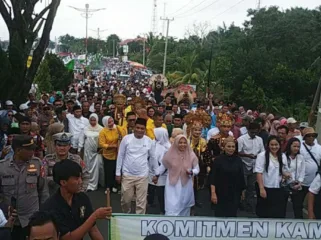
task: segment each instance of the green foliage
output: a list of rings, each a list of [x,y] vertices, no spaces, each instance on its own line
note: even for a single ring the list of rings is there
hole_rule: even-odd
[[[116,57],[119,42],[121,41],[119,37],[115,34],[112,34],[107,37],[106,45],[107,51],[107,56],[113,56],[113,51],[115,54]]]
[[[49,67],[48,62],[47,60],[44,60],[38,69],[37,74],[34,80],[34,84],[35,82],[38,86],[39,91],[37,93],[39,94],[52,91],[52,87],[51,80],[50,71]]]
[[[113,52],[113,40],[115,40],[115,53],[117,53],[117,47],[120,40],[118,36],[114,34],[111,34],[107,39],[107,41],[102,40],[89,37],[87,41],[88,41],[88,53],[93,54],[102,53],[106,55],[112,56]],[[79,54],[84,54],[86,51],[86,39],[84,38],[76,38],[67,34],[65,35],[60,37],[59,40],[60,44],[59,46],[59,50],[63,52],[71,52]]]
[[[39,71],[47,66],[49,67],[48,71],[50,79],[51,87],[54,90],[64,90],[68,87],[71,82],[73,78],[73,74],[72,71],[68,71],[64,65],[63,61],[56,55],[55,54],[47,53],[45,56],[44,60],[43,60],[39,69]]]
[[[256,108],[262,104],[264,111],[272,111],[281,115],[294,116],[305,121],[307,111],[312,102],[318,82],[321,67],[319,59],[321,48],[321,7],[314,10],[299,8],[293,8],[284,11],[274,7],[257,10],[249,9],[248,14],[249,20],[244,22],[243,28],[234,25],[221,27],[214,31],[210,32],[205,36],[190,36],[184,39],[176,40],[169,38],[167,64],[166,68],[169,81],[174,85],[184,83],[197,84],[199,94],[206,90],[209,73],[209,68],[211,56],[211,49],[213,49],[210,79],[210,88],[216,97],[226,100],[234,100],[250,108]],[[163,65],[164,39],[155,37],[148,57],[147,66],[161,73]]]

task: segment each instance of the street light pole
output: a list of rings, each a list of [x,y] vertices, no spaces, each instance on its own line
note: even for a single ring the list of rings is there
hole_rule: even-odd
[[[174,19],[173,17],[172,19],[166,18],[161,18],[161,20],[166,21],[167,21],[167,27],[166,34],[165,47],[164,56],[163,69],[163,73],[164,77],[166,73],[166,65],[167,57],[168,41],[169,27],[170,21],[173,21]]]
[[[93,14],[93,13],[98,11],[105,10],[105,8],[95,9],[89,9],[89,4],[85,4],[85,9],[73,7],[74,6],[69,6],[69,7],[74,9],[80,12],[83,17],[85,17],[86,21],[86,31],[85,48],[86,48],[85,51],[86,53],[85,60],[87,66],[87,62],[88,58],[87,59],[88,51],[88,20]]]
[[[87,55],[88,57],[88,23],[89,13],[88,15],[89,4],[85,4],[85,8],[86,10],[85,14],[86,22],[86,38],[85,42],[86,40],[85,44],[86,50],[85,61],[87,67],[88,58]]]

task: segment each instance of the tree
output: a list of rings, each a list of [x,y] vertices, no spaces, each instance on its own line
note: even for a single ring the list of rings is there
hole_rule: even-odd
[[[44,60],[38,69],[37,74],[34,80],[34,84],[35,82],[38,86],[39,91],[37,93],[51,92],[52,90],[51,78],[50,75],[48,61]]]
[[[61,0],[54,0],[52,1],[38,13],[36,15],[35,11],[41,3],[39,0],[19,0],[21,1],[10,0],[9,3],[5,0],[1,0],[0,3],[0,12],[3,18],[9,32],[9,44],[4,65],[10,65],[5,69],[2,63],[0,67],[0,72],[5,71],[9,73],[9,77],[2,79],[0,85],[0,95],[2,100],[11,99],[18,103],[22,101],[28,93],[49,42],[50,34],[56,14],[58,8],[60,4]],[[27,68],[27,59],[32,52],[32,60],[30,68]],[[39,34],[40,36],[39,43],[33,48],[34,43]]]
[[[113,56],[113,52],[116,56],[117,52],[119,42],[120,44],[120,39],[116,34],[112,34],[108,36],[107,39],[106,46],[107,44],[107,55],[109,56]]]
[[[58,57],[55,54],[47,53],[44,60],[48,65],[49,67],[49,72],[51,83],[52,86],[54,90],[66,90],[67,88],[70,84],[73,78],[73,72],[68,70],[64,65],[63,61]]]

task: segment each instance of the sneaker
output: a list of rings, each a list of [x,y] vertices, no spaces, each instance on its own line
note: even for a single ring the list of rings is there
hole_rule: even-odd
[[[116,188],[112,188],[112,192],[115,193],[119,192],[118,191],[118,189]]]

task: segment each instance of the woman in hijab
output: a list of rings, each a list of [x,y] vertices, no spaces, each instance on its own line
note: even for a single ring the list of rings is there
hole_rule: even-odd
[[[98,188],[99,176],[99,165],[102,161],[101,158],[101,154],[97,151],[98,147],[98,141],[99,133],[103,128],[98,123],[99,119],[97,113],[92,113],[89,118],[89,126],[85,127],[83,131],[80,135],[79,142],[79,147],[78,151],[80,152],[81,149],[84,148],[84,161],[90,174],[89,185],[88,183],[87,191],[94,191]]]
[[[105,182],[106,188],[111,189],[113,193],[117,193],[118,190],[116,184],[115,179],[116,165],[116,161],[118,152],[118,148],[120,143],[122,139],[126,134],[126,130],[120,126],[116,126],[113,118],[109,116],[105,116],[102,121],[104,126],[104,128],[100,131],[99,136],[99,147],[103,149],[103,160],[104,166]]]
[[[52,123],[54,124],[50,124],[44,140],[44,143],[46,147],[46,154],[51,154],[55,153],[55,143],[53,139],[53,135],[60,133],[64,131],[64,125],[60,123]]]
[[[170,216],[190,216],[191,207],[195,205],[194,193],[193,186],[193,177],[199,173],[199,169],[198,160],[195,154],[189,145],[187,138],[183,135],[178,135],[172,145],[168,151],[165,155],[162,164],[158,172],[163,173],[168,169],[168,175],[166,179],[165,188],[165,215]]]
[[[243,165],[242,160],[239,156],[235,155],[236,146],[234,138],[229,136],[224,141],[224,154],[218,156],[212,164],[210,176],[211,194],[211,202],[216,205],[215,210],[215,217],[236,217],[238,208],[241,198],[241,196],[244,197],[245,181],[243,171]]]
[[[165,172],[161,175],[159,176],[158,181],[156,185],[152,182],[154,176],[151,170],[152,168],[150,167],[149,181],[148,198],[148,204],[152,205],[154,201],[155,190],[157,195],[160,208],[160,214],[164,215],[165,213],[164,193],[167,174],[167,172]],[[158,161],[159,167],[162,163],[163,159],[164,156],[171,146],[171,145],[169,141],[168,132],[165,128],[156,128],[154,129],[155,139],[155,154],[156,160]]]
[[[272,123],[270,131],[270,135],[277,136],[278,134],[277,129],[280,125],[280,121],[278,120],[274,120]]]

